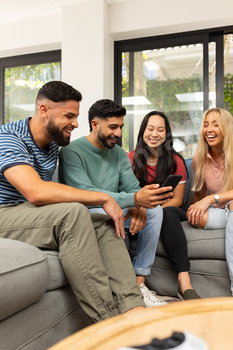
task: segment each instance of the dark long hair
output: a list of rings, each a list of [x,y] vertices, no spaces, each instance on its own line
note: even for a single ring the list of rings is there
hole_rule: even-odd
[[[155,111],[150,111],[143,119],[139,131],[133,161],[133,169],[136,176],[140,183],[140,186],[143,187],[147,184],[147,160],[153,150],[149,148],[143,139],[143,135],[148,123],[149,119],[152,115],[157,115],[163,118],[165,122],[166,137],[164,142],[158,147],[157,154],[158,160],[156,170],[156,174],[152,182],[153,183],[157,183],[161,185],[166,179],[170,174],[175,174],[177,167],[175,156],[176,155],[181,158],[184,163],[187,173],[187,168],[183,158],[179,153],[174,150],[173,145],[173,137],[171,131],[170,125],[167,117],[163,112]]]

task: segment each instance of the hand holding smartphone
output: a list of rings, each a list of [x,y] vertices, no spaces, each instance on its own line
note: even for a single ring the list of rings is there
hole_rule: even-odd
[[[172,186],[173,187],[172,192],[175,189],[178,184],[182,178],[182,176],[180,175],[176,175],[172,174],[174,175],[170,175],[161,186],[162,187]],[[171,192],[171,191],[167,191],[170,192]],[[166,191],[165,193],[167,193]]]

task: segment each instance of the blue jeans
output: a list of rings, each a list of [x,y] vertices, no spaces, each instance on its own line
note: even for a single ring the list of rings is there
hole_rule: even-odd
[[[227,210],[229,211],[226,206],[225,208],[221,208],[209,207],[208,210],[208,219],[206,225],[204,229],[211,230],[221,229],[226,228],[227,220]]]
[[[230,280],[231,280],[231,291],[233,296],[233,211],[229,209],[230,202],[229,201],[224,209],[219,208],[209,207],[209,213],[207,223],[205,229],[221,229],[226,228],[226,245],[225,243],[226,251],[226,259],[228,267]]]
[[[229,273],[230,278],[231,282],[231,290],[233,296],[233,211],[231,210],[229,210],[229,206],[230,202],[229,202],[226,207],[227,213],[226,236],[226,257]]]
[[[143,276],[147,276],[151,274],[151,268],[154,261],[161,228],[163,217],[162,207],[158,206],[152,209],[147,209],[147,222],[144,228],[138,232],[137,244],[136,249],[136,254],[133,260],[133,267],[136,275]],[[88,210],[92,213],[106,213],[102,208],[92,208]],[[124,228],[126,229],[130,228],[131,218],[130,218],[124,222]],[[126,208],[122,210],[124,211],[124,216],[125,216],[129,208]]]

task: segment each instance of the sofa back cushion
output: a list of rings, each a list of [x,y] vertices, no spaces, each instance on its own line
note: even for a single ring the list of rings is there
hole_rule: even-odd
[[[192,166],[192,158],[188,158],[190,159],[185,159],[186,166],[188,171],[188,175],[186,181],[185,191],[183,203],[185,205],[186,209],[192,204],[192,201],[194,193],[191,189],[193,185],[194,180],[194,176]]]

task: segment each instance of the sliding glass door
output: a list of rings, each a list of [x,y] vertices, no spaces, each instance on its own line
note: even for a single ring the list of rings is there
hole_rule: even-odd
[[[226,80],[223,76],[223,33],[206,34],[206,33],[195,35],[182,35],[148,38],[125,41],[115,43],[115,100],[125,106],[127,110],[121,144],[127,153],[135,148],[136,139],[141,121],[148,112],[153,110],[165,112],[170,122],[174,139],[174,148],[186,158],[192,157],[196,149],[203,110],[214,106],[224,107],[224,94],[228,96],[229,109],[232,101],[229,97],[232,92],[231,83],[228,91]],[[224,68],[230,70],[229,81],[233,71],[230,63],[232,52],[232,35],[227,37],[228,53],[227,63]],[[225,92],[222,90],[225,85]],[[219,48],[222,54],[219,53]]]

